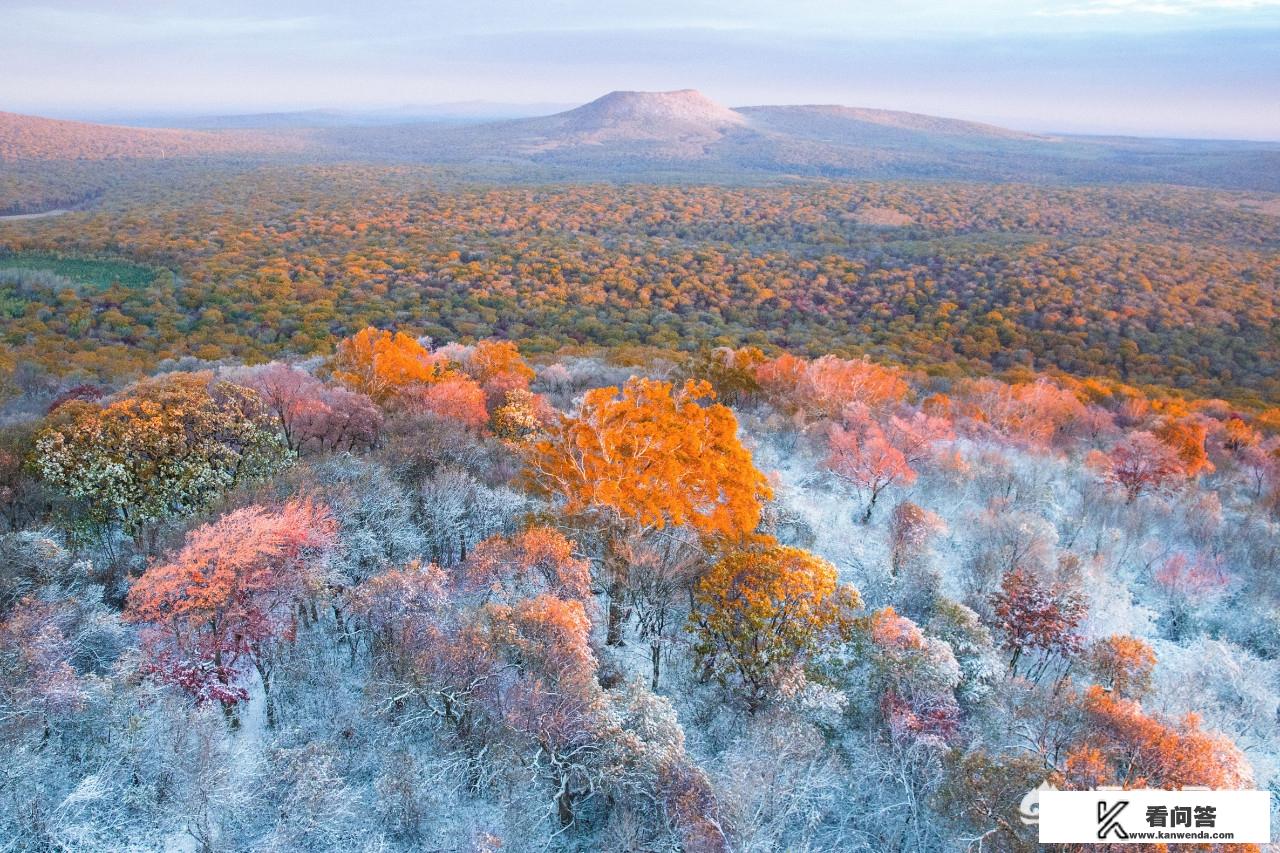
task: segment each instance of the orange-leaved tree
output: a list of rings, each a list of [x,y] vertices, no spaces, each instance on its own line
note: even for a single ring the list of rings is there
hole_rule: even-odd
[[[1223,735],[1202,730],[1199,719],[1194,713],[1179,721],[1168,721],[1145,713],[1138,702],[1113,695],[1095,684],[1081,697],[1086,726],[1084,737],[1067,754],[1060,780],[1073,790],[1113,785],[1129,788],[1155,788],[1178,789],[1194,785],[1226,790],[1252,787],[1252,772],[1239,748]]]
[[[1203,423],[1186,419],[1169,419],[1153,429],[1152,433],[1175,452],[1182,465],[1186,477],[1193,478],[1202,473],[1208,474],[1214,472],[1214,466],[1209,459],[1205,445],[1208,429]]]
[[[806,666],[853,637],[856,626],[854,611],[862,604],[856,588],[838,582],[836,569],[827,561],[801,549],[773,544],[764,547],[735,550],[716,563],[696,584],[690,627],[695,636],[695,654],[705,677],[714,677],[745,700],[748,710],[755,712],[772,696],[803,686]]]
[[[484,390],[492,408],[500,405],[511,391],[526,390],[535,377],[535,373],[524,360],[515,344],[508,341],[482,340],[475,345],[466,364],[467,372]]]
[[[633,377],[623,388],[609,387],[588,391],[577,414],[564,416],[548,426],[545,437],[526,445],[527,480],[535,492],[558,498],[564,513],[600,535],[604,544],[603,570],[610,594],[607,642],[620,643],[627,568],[619,547],[624,539],[671,527],[689,527],[707,541],[737,541],[751,533],[759,522],[762,501],[772,497],[768,484],[737,436],[737,420],[728,408],[712,402],[714,395],[708,383],[691,381],[677,389],[667,382]]]
[[[433,354],[408,334],[369,327],[341,341],[329,362],[329,369],[335,379],[383,404],[410,390],[433,384],[448,374],[447,360]]]
[[[1150,690],[1157,659],[1150,645],[1136,637],[1116,634],[1096,641],[1089,650],[1089,663],[1091,671],[1099,678],[1103,686],[1117,696],[1132,699],[1140,699]]]

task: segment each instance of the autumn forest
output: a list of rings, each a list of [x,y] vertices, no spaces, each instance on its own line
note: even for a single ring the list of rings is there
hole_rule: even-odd
[[[676,174],[666,157],[613,180],[495,157],[479,166],[316,153],[313,133],[110,130],[50,123],[0,146],[0,740],[0,851],[1029,851],[1040,849],[1024,802],[1036,788],[1278,788],[1280,775],[1280,198],[1264,189],[1195,180],[965,180],[962,174]],[[741,121],[726,110],[722,143],[745,145]]]

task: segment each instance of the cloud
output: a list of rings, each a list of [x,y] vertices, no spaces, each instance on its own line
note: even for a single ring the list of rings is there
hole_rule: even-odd
[[[1209,13],[1234,12],[1248,13],[1280,8],[1280,0],[1086,0],[1080,3],[1070,3],[1060,6],[1038,10],[1036,14],[1043,16],[1109,16],[1132,15],[1185,16]]]
[[[271,17],[243,15],[237,16],[205,16],[148,14],[133,16],[86,10],[57,9],[44,7],[28,7],[11,11],[12,32],[40,33],[43,39],[102,44],[118,44],[171,41],[185,39],[233,39],[298,33],[316,29],[322,20],[314,16]]]

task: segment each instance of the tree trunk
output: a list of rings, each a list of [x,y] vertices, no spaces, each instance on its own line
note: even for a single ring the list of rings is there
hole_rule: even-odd
[[[273,731],[276,727],[276,714],[275,705],[270,692],[270,675],[265,671],[260,668],[260,677],[262,681],[264,693],[264,702],[267,728]]]
[[[234,710],[233,704],[224,701],[220,703],[229,728],[234,729],[239,728],[239,720]],[[219,682],[225,686],[228,684],[222,668],[222,651],[220,647],[215,647],[214,652],[214,664],[218,671],[218,676]]]
[[[661,661],[662,647],[660,638],[655,636],[650,642],[650,647],[652,671],[651,689],[656,692],[659,688]]]
[[[610,583],[607,617],[606,644],[612,646],[622,646],[622,626],[626,615],[622,599],[624,594],[622,582],[615,580]]]
[[[562,778],[556,798],[556,803],[560,824],[562,828],[568,828],[574,821],[574,817],[572,807],[572,797],[568,789],[567,782]]]
[[[864,525],[868,524],[870,520],[881,490],[886,486],[882,486],[871,488],[869,500],[864,512],[861,517],[860,521]]]
[[[606,645],[615,646],[623,646],[622,629],[628,615],[625,602],[627,571],[628,567],[624,556],[619,554],[615,546],[613,537],[609,536],[605,543],[603,559],[605,573],[608,584],[609,601],[607,615]]]

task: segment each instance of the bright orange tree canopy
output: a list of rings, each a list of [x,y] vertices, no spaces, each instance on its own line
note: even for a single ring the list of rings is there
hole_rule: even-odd
[[[592,513],[643,528],[687,525],[705,536],[738,539],[752,532],[759,522],[762,501],[773,497],[764,475],[755,468],[750,454],[737,437],[737,420],[729,408],[710,402],[715,396],[708,383],[691,381],[676,390],[670,382],[633,378],[623,388],[607,387],[587,392],[578,415],[564,417],[550,428],[547,437],[532,444],[527,453],[529,479],[537,491],[563,497],[567,514]]]
[[[439,380],[446,372],[444,361],[431,353],[416,340],[403,332],[392,332],[369,327],[339,343],[330,365],[334,379],[382,403],[410,387],[431,384]]]

